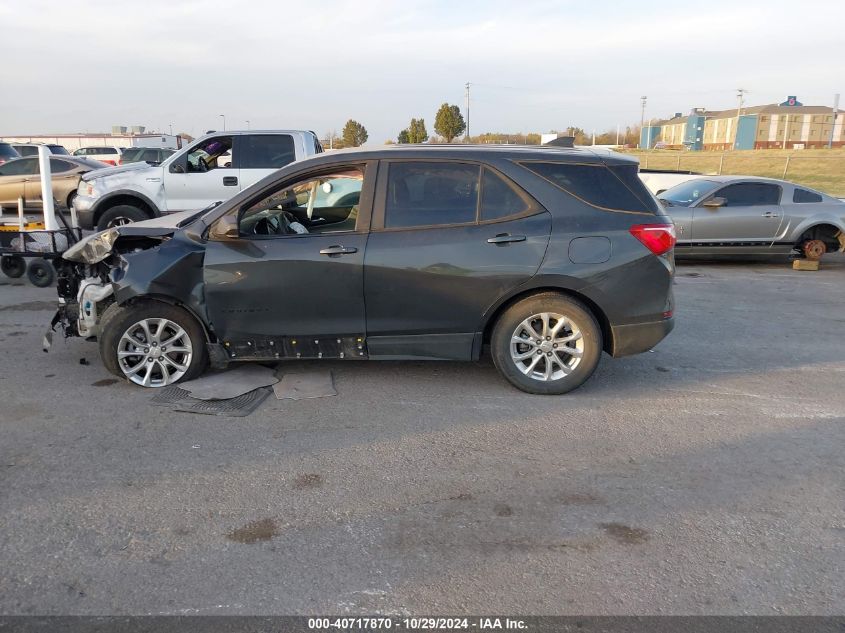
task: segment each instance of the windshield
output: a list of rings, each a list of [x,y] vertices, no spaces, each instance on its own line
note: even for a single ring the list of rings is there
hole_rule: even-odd
[[[177,224],[177,228],[182,228],[193,222],[218,206],[223,203],[220,201],[215,201],[201,210],[184,219]]]
[[[689,181],[679,184],[665,191],[658,196],[661,201],[667,202],[672,206],[690,206],[711,192],[717,187],[719,183],[713,181],[701,179],[694,179]]]

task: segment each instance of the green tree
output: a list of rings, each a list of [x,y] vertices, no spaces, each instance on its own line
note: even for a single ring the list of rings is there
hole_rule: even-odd
[[[441,136],[449,143],[456,137],[466,130],[466,125],[462,115],[460,109],[457,105],[450,105],[447,103],[443,103],[437,113],[435,118],[434,129],[437,134]]]
[[[428,140],[429,137],[425,125],[424,119],[418,119],[412,118],[408,128],[407,129],[408,143],[423,143]]]
[[[342,132],[343,147],[357,147],[365,143],[368,138],[368,134],[366,128],[357,121],[350,119],[345,125]]]
[[[400,144],[406,144],[410,143],[408,129],[404,129],[398,134],[397,141]]]

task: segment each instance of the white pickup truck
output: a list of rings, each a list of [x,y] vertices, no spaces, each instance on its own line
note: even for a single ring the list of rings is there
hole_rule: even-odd
[[[224,201],[278,169],[292,162],[323,152],[318,139],[314,132],[298,130],[273,130],[269,131],[235,131],[210,133],[196,140],[157,166],[142,162],[88,172],[80,182],[73,204],[82,228],[99,230],[180,211],[199,210],[217,201]]]

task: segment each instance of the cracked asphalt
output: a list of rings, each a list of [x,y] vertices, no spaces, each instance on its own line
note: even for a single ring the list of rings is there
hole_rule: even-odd
[[[516,391],[499,378],[491,363],[324,362],[334,373],[338,396],[304,401],[267,400],[248,418],[225,418],[167,411],[149,404],[153,394],[112,379],[98,360],[96,345],[77,339],[57,340],[51,353],[43,354],[39,345],[54,304],[55,291],[0,277],[0,610],[1,614],[463,614],[842,614],[845,594],[845,397],[845,256],[826,256],[821,272],[793,272],[785,262],[683,264],[677,273],[677,329],[650,353],[616,361],[605,356],[594,378],[575,393],[561,397],[532,396]]]

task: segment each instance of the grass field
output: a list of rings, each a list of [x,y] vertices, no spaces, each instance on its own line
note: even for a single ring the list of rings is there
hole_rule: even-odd
[[[813,188],[838,197],[845,197],[845,149],[815,149],[811,150],[751,150],[723,152],[655,150],[648,151],[628,150],[624,152],[639,157],[642,168],[690,170],[710,174],[746,175],[782,178]]]

